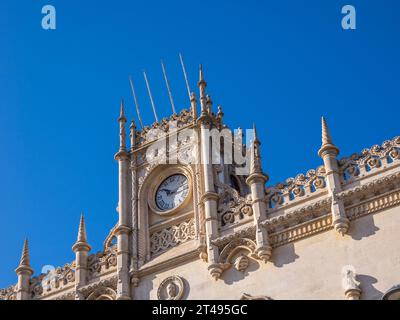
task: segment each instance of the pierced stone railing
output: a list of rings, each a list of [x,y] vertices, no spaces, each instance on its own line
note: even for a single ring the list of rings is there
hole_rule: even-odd
[[[162,119],[158,122],[154,122],[151,126],[146,126],[140,131],[136,131],[136,147],[139,147],[147,143],[155,140],[159,138],[158,134],[152,135],[152,129],[156,133],[156,129],[159,134],[163,133],[167,133],[170,129],[171,123],[175,123],[176,127],[173,129],[178,129],[183,127],[193,122],[193,115],[191,111],[192,110],[184,109],[178,113],[180,114],[173,114],[171,117]]]
[[[16,300],[16,285],[13,285],[3,289],[0,289],[0,300]]]
[[[400,135],[390,140],[385,141],[381,146],[375,145],[368,149],[364,149],[361,153],[355,153],[349,157],[345,157],[338,161],[342,180],[342,184],[347,184],[352,182],[363,176],[374,172],[380,168],[391,164],[400,160]]]
[[[324,166],[320,166],[315,170],[310,170],[305,174],[298,174],[295,178],[291,178],[287,179],[284,183],[279,183],[272,187],[266,187],[266,198],[267,204],[269,209],[274,209],[301,199],[316,192],[321,189],[324,189],[326,186],[325,174],[325,170]]]
[[[113,245],[106,250],[93,254],[88,257],[88,263],[89,279],[97,277],[107,272],[111,269],[116,268],[117,264],[117,245]]]
[[[30,288],[32,295],[32,299],[37,299],[41,297],[64,289],[73,285],[75,281],[75,261],[69,264],[65,264],[63,267],[59,267],[49,271],[45,274],[43,273],[31,279],[31,283]]]

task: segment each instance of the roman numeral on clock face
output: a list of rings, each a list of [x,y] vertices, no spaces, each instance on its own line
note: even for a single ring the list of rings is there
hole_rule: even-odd
[[[157,207],[163,211],[171,210],[177,207],[184,202],[188,194],[189,190],[188,180],[186,176],[182,174],[174,174],[165,179],[160,185],[156,191],[155,200]]]

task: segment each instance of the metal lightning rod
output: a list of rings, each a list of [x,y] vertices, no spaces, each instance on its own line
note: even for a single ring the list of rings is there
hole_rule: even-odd
[[[188,80],[186,72],[185,67],[183,60],[182,54],[180,52],[179,54],[180,60],[185,80],[188,93],[189,99],[190,101],[191,99],[191,93]]]
[[[166,73],[166,72],[163,61],[161,59],[161,64],[165,81],[169,96],[172,108],[174,114],[176,114],[175,106],[173,100],[169,85],[168,79]]]
[[[143,71],[143,73],[147,88],[149,96],[153,110],[153,111],[155,118],[156,122],[158,122],[158,118],[157,116],[155,107],[153,99],[150,88],[148,81],[147,76],[145,71]]]
[[[131,89],[133,96],[136,109],[137,114],[139,121],[141,129],[143,129],[143,125],[139,109],[135,92],[132,79],[130,75],[129,77]]]

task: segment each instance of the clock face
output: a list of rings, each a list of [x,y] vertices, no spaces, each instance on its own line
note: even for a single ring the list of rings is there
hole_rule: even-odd
[[[175,208],[179,206],[186,198],[188,194],[189,190],[188,180],[186,176],[182,174],[174,174],[169,177],[162,182],[158,188],[155,196],[155,200],[157,207],[163,211],[167,211]]]

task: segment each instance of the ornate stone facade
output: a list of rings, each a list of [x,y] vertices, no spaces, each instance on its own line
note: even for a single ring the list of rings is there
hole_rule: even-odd
[[[104,250],[93,255],[87,240],[84,217],[80,222],[77,241],[73,247],[76,257],[74,261],[50,272],[32,277],[33,271],[30,266],[28,243],[25,243],[20,264],[17,269],[18,283],[0,291],[0,299],[10,300],[25,299],[113,300],[118,299],[234,299],[257,300],[284,299],[381,299],[385,292],[400,282],[400,244],[398,237],[400,222],[400,136],[347,157],[338,158],[339,149],[334,144],[325,119],[322,120],[322,145],[318,153],[322,159],[320,167],[274,185],[268,185],[268,176],[261,171],[260,144],[256,135],[250,149],[234,138],[234,148],[251,154],[250,171],[246,176],[235,174],[235,164],[209,163],[205,129],[221,130],[228,127],[223,123],[223,113],[220,107],[216,115],[212,110],[212,101],[206,94],[206,83],[201,69],[199,85],[201,111],[197,113],[197,98],[192,95],[190,108],[139,131],[133,121],[130,127],[130,149],[127,148],[125,125],[127,121],[122,102],[119,120],[120,146],[115,158],[119,167],[118,221],[104,241]],[[190,136],[171,144],[173,135],[183,135],[188,128],[197,132],[197,140]],[[168,140],[168,150],[164,153],[151,147],[162,139]],[[168,206],[169,198],[174,200],[168,210],[160,209],[156,202],[158,196]],[[178,163],[164,163],[167,155],[176,155]],[[186,165],[183,160],[191,157],[200,160]],[[161,182],[171,187],[160,190]],[[179,198],[180,190],[185,190],[185,197]],[[176,181],[183,181],[175,187]]]

